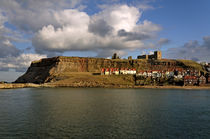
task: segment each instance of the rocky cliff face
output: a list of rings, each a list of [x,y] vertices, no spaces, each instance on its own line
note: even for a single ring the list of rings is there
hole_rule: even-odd
[[[44,83],[52,81],[55,76],[57,75],[68,72],[83,72],[100,73],[102,67],[103,68],[136,68],[138,72],[138,70],[165,70],[172,69],[178,67],[185,68],[189,68],[189,65],[187,65],[180,61],[172,60],[142,60],[136,59],[132,60],[122,59],[117,59],[111,60],[113,59],[95,58],[73,57],[67,57],[59,56],[61,57],[57,57],[42,59],[41,60],[32,62],[26,73],[15,81],[17,83]]]

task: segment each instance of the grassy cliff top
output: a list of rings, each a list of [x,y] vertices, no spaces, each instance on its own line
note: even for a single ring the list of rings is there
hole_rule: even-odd
[[[190,60],[186,60],[178,59],[177,60],[173,59],[168,59],[154,60],[138,59],[132,59],[132,60],[142,62],[147,62],[149,63],[153,61],[158,62],[178,62],[181,67],[186,68],[193,68],[201,71],[205,71],[202,66],[198,63],[194,61]],[[31,62],[33,63],[31,64],[34,64],[46,61],[51,61],[51,59],[53,63],[53,61],[57,61],[61,60],[61,61],[65,59],[90,59],[107,60],[119,62],[126,62],[131,60],[128,59],[108,59],[104,58],[88,57],[71,57],[61,56],[57,56],[59,57],[46,58]]]
[[[201,64],[198,63],[192,60],[187,60],[179,59],[175,61],[177,61],[183,63],[186,67],[193,68],[198,69],[196,70],[204,71],[204,70]]]

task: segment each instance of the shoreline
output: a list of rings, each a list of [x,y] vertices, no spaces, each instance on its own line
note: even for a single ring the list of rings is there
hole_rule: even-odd
[[[42,84],[24,83],[3,83],[5,84],[0,84],[0,89],[9,89],[26,88],[57,88],[62,87],[79,88],[111,88],[109,89],[114,88],[131,89],[180,89],[197,90],[210,90],[210,85],[206,86],[145,86],[127,85],[102,85],[104,86],[96,85],[92,86],[84,85],[66,84],[60,84],[46,83]]]

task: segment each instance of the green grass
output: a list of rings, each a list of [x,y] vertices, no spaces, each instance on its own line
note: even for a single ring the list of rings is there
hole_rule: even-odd
[[[176,61],[183,63],[186,67],[193,68],[198,69],[196,70],[204,71],[203,67],[198,63],[192,60],[180,60],[182,59]]]
[[[81,73],[83,72],[74,73],[76,72],[66,72],[59,74],[55,75],[54,79],[57,78],[58,80],[54,82],[57,83],[64,84],[66,83],[73,84],[77,82],[91,82],[93,84],[110,85],[134,85],[134,79],[132,75],[92,75],[92,73],[85,72]]]

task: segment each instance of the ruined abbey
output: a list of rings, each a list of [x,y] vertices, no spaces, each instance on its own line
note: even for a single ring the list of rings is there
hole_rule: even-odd
[[[155,51],[154,54],[150,55],[141,55],[136,58],[139,59],[146,59],[149,60],[147,59],[161,60],[162,59],[162,55],[161,51]]]

